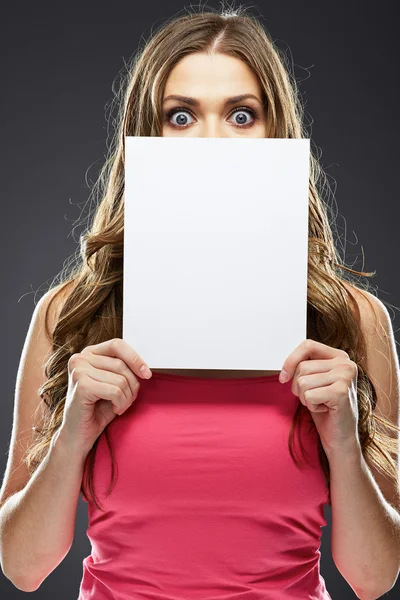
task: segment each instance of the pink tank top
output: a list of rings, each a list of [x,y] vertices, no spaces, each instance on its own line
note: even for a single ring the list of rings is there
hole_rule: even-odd
[[[141,379],[138,397],[127,411],[109,424],[108,431],[116,465],[116,483],[109,497],[105,495],[111,480],[111,459],[104,435],[100,435],[94,470],[94,487],[105,513],[88,503],[88,535],[92,548],[91,554],[83,559],[83,573],[78,600],[332,600],[320,571],[321,527],[325,526],[324,507],[330,500],[318,458],[318,433],[306,406],[300,428],[302,444],[306,452],[303,458],[295,430],[294,451],[303,468],[297,468],[290,455],[288,445],[290,427],[299,399],[291,393],[291,381],[281,385],[277,375],[250,378],[214,379],[154,373],[150,380]]]

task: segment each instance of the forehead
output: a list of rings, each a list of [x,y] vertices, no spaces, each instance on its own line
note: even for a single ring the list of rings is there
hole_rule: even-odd
[[[211,92],[217,95],[233,95],[248,92],[261,96],[261,87],[257,76],[246,63],[237,58],[221,54],[192,53],[179,61],[171,70],[167,79],[164,91],[164,97],[171,93],[192,95],[200,99],[205,96],[209,96]]]

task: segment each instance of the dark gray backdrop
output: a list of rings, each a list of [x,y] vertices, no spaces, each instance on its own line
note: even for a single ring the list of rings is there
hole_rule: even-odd
[[[80,231],[71,232],[102,162],[107,131],[104,108],[112,96],[112,82],[143,36],[147,39],[152,28],[185,7],[183,2],[149,0],[144,3],[81,3],[78,11],[69,5],[47,7],[33,3],[26,6],[17,3],[4,9],[0,26],[2,143],[1,150],[1,253],[2,279],[1,308],[3,333],[2,356],[2,410],[0,446],[1,469],[4,474],[12,423],[14,388],[19,359],[34,305],[75,249]],[[397,270],[398,243],[397,234],[399,213],[397,172],[399,123],[398,92],[398,23],[396,17],[396,2],[341,2],[261,0],[252,9],[253,14],[260,15],[280,48],[292,54],[306,109],[309,134],[322,153],[321,161],[331,180],[339,213],[337,224],[347,263],[359,269],[376,270],[378,275],[372,280],[381,300],[400,306],[400,286]],[[32,596],[39,599],[57,598],[70,600],[77,598],[82,572],[82,559],[91,552],[85,533],[87,522],[86,506],[80,500],[74,544],[66,558]],[[357,597],[336,568],[330,553],[330,510],[327,506],[327,527],[323,529],[321,571],[333,600],[346,600]],[[0,573],[0,597],[11,600],[26,597]],[[385,598],[399,597],[400,582]],[[210,2],[208,6],[219,7],[220,2]]]

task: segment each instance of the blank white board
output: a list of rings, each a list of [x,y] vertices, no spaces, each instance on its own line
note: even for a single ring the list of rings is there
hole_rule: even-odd
[[[279,370],[288,355],[306,337],[309,168],[310,139],[157,137],[126,136],[125,141],[124,241],[123,282],[123,339],[135,349],[151,368],[170,369]]]

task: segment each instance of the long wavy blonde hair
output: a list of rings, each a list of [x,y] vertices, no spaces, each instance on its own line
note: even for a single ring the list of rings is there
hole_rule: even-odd
[[[124,211],[124,136],[162,136],[163,115],[161,106],[165,84],[171,69],[185,56],[194,52],[222,53],[241,59],[257,74],[267,103],[270,138],[309,138],[303,124],[303,110],[295,78],[290,70],[286,56],[275,45],[261,23],[242,8],[225,10],[189,11],[166,22],[132,58],[119,90],[115,94],[116,117],[114,134],[105,161],[93,190],[98,193],[98,202],[92,220],[81,239],[80,252],[75,265],[62,275],[46,313],[46,328],[52,342],[52,352],[45,364],[46,382],[37,390],[45,405],[42,419],[43,427],[38,430],[25,458],[30,472],[34,472],[47,453],[53,436],[62,422],[68,383],[68,361],[72,354],[80,352],[85,346],[122,336],[122,298]],[[344,285],[345,276],[370,277],[375,274],[357,271],[345,266],[336,249],[328,217],[330,205],[321,198],[330,190],[326,175],[310,150],[307,337],[344,350],[358,366],[358,434],[363,453],[384,473],[399,485],[396,465],[397,443],[388,431],[399,429],[389,421],[374,414],[376,399],[375,389],[361,363],[366,353],[366,342],[360,326],[360,311],[349,285]],[[93,485],[93,467],[99,436],[88,454],[88,470],[81,487],[81,492],[101,509]],[[48,330],[47,317],[51,304],[60,296],[63,300],[53,331]],[[298,466],[293,449],[293,434],[303,414],[304,405],[300,403],[291,426],[288,443],[291,456]],[[329,463],[319,439],[319,456],[328,489],[330,494]],[[103,430],[112,458],[111,492],[116,472],[107,427]],[[354,287],[363,288],[362,284],[353,282]]]

